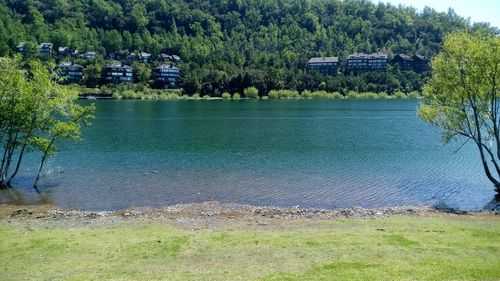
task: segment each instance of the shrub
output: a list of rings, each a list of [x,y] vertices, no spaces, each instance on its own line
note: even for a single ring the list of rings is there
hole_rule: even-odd
[[[222,99],[227,99],[225,100],[230,99],[231,99],[231,94],[227,92],[224,92],[222,95]]]
[[[258,98],[259,96],[259,92],[257,88],[255,87],[250,87],[245,89],[244,90],[244,94],[246,98],[252,98],[250,99]]]
[[[408,98],[415,99],[421,98],[421,94],[417,91],[413,91],[408,94]]]
[[[199,100],[200,98],[200,94],[198,93],[194,93],[196,94],[193,94],[191,98],[195,100]]]
[[[400,91],[396,91],[393,96],[398,99],[403,99],[407,98],[406,94],[404,92]]]
[[[268,94],[269,98],[272,99],[300,99],[301,97],[297,91],[289,90],[271,90]]]
[[[234,99],[232,100],[240,100],[241,96],[239,93],[234,93],[232,98]]]
[[[324,91],[314,91],[312,92],[308,90],[304,90],[301,94],[302,99],[303,98],[310,99],[341,99],[344,97],[339,93],[337,92],[331,93]]]

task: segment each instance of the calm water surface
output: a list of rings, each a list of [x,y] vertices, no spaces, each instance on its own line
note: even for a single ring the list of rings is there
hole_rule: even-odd
[[[331,208],[355,206],[374,207],[407,204],[423,204],[471,210],[481,209],[494,198],[493,187],[484,177],[477,154],[472,145],[466,145],[456,154],[459,143],[443,146],[438,131],[416,117],[417,101],[303,101],[189,101],[167,102],[125,101],[98,101],[96,115],[92,127],[84,131],[85,141],[75,144],[64,144],[62,152],[49,163],[42,193],[37,195],[29,186],[34,167],[26,165],[18,182],[19,188],[0,192],[0,202],[31,203],[54,203],[66,208],[105,210],[147,205],[154,206],[211,200],[262,205]]]

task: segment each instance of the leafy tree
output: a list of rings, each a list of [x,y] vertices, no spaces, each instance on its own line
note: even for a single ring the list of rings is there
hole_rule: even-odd
[[[442,130],[444,142],[448,142],[456,138],[460,138],[474,143],[478,150],[486,176],[494,184],[496,192],[500,194],[500,90],[500,37],[494,34],[483,32],[472,33],[465,31],[460,31],[451,34],[445,39],[442,52],[433,59],[432,64],[433,75],[429,82],[424,86],[424,99],[419,109],[419,115],[422,119],[435,125]]]
[[[76,103],[78,92],[74,89],[59,85],[56,81],[57,77],[53,76],[45,65],[37,61],[31,61],[24,66],[19,57],[13,58],[5,58],[0,61],[0,68],[3,72],[0,76],[0,138],[2,150],[0,169],[0,188],[12,186],[12,181],[17,174],[26,152],[35,150],[41,152],[41,158],[34,186],[36,188],[44,165],[47,158],[54,155],[57,151],[57,142],[61,139],[76,140],[80,138],[80,126],[87,126],[94,110],[93,106],[82,106]]]
[[[138,83],[147,83],[151,77],[151,70],[149,66],[147,64],[134,62],[136,63],[132,63],[134,77],[134,81]]]
[[[257,88],[255,87],[249,87],[244,90],[244,93],[245,97],[252,99],[258,98],[259,96],[259,92]]]

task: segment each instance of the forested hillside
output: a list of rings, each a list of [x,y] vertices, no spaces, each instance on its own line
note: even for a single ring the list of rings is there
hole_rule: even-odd
[[[374,4],[370,1],[306,0],[123,0],[117,1],[91,0],[2,0],[0,6],[0,56],[12,53],[19,42],[26,41],[28,46],[50,41],[57,47],[66,46],[80,50],[96,51],[101,57],[87,66],[87,86],[93,86],[105,62],[105,54],[115,51],[145,51],[154,55],[162,52],[177,54],[182,58],[183,88],[189,93],[220,95],[223,91],[240,92],[246,87],[256,86],[263,94],[272,89],[322,89],[344,93],[349,90],[386,92],[419,90],[426,76],[409,71],[403,71],[391,66],[387,72],[329,76],[307,72],[306,63],[311,56],[338,56],[342,58],[353,52],[383,52],[392,57],[395,53],[419,54],[433,57],[438,51],[444,35],[456,29],[469,28],[491,28],[486,24],[471,26],[469,22],[452,11],[440,14],[429,7],[419,14],[413,8],[397,7],[385,4]],[[149,66],[145,65],[143,70],[146,75],[136,77],[146,81]]]

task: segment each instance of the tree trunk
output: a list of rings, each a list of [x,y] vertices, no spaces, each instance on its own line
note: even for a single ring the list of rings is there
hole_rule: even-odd
[[[5,186],[12,187],[12,185],[11,184],[13,179],[14,179],[18,172],[21,164],[25,149],[27,145],[28,144],[24,143],[22,148],[17,162],[16,167],[14,171],[10,177]]]
[[[53,138],[50,143],[47,147],[43,154],[39,168],[35,182],[33,187],[38,190],[38,182],[40,178],[42,169],[47,157],[49,151],[55,140],[55,138]]]

